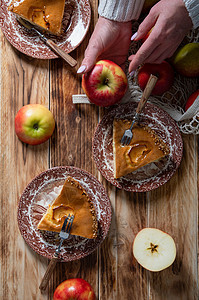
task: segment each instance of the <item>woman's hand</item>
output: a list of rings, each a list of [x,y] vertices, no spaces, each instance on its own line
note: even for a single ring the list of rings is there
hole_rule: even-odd
[[[77,72],[80,73],[85,73],[89,71],[93,67],[97,60],[103,59],[107,59],[112,61],[124,68],[124,64],[126,60],[131,40],[132,30],[132,22],[119,22],[113,21],[99,16],[99,19],[96,25],[93,33],[90,39],[89,43],[85,52],[85,56],[80,67]]]
[[[135,39],[139,40],[145,37],[148,32],[152,29],[152,30],[149,36],[140,48],[135,55],[132,55],[128,58],[131,62],[129,66],[129,71],[130,73],[136,70],[138,66],[144,63],[155,63],[159,64],[165,59],[171,57],[183,39],[192,27],[193,25],[184,4],[182,0],[174,0],[170,1],[166,0],[162,0],[155,5],[154,5],[147,16],[144,20],[140,25]]]

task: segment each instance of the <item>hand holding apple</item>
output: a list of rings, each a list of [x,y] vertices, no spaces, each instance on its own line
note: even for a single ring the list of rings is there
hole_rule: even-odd
[[[43,143],[49,139],[53,133],[55,126],[55,122],[52,114],[45,106],[38,104],[30,104],[22,107],[18,112],[15,117],[15,131],[19,139],[23,142],[32,145],[37,145]]]
[[[66,280],[59,285],[56,289],[53,296],[53,300],[96,300],[96,297],[94,292],[90,284],[86,281],[80,278],[73,278],[75,279],[70,279]]]
[[[127,89],[127,77],[123,71],[118,65],[111,61],[107,60],[102,60],[97,62],[91,71],[83,75],[82,82],[82,87],[84,91],[89,99],[91,103],[93,103],[97,105],[106,107],[117,103],[121,100],[125,93]]]
[[[155,75],[158,79],[156,84],[152,92],[152,95],[161,95],[171,88],[172,85],[174,80],[174,73],[173,69],[169,63],[165,61],[164,61],[160,64],[147,64],[143,65],[139,71],[137,80],[139,85],[143,91],[145,87],[151,74]]]
[[[137,234],[134,240],[133,245],[133,252],[134,256],[138,263],[148,270],[156,272],[164,269],[170,266],[174,262],[176,255],[176,248],[175,243],[172,237],[168,234],[158,229],[154,228],[144,228]]]

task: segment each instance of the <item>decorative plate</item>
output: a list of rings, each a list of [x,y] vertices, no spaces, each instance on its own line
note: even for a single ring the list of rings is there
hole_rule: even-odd
[[[157,106],[147,103],[147,104],[144,110],[141,114],[140,121],[141,123],[150,127],[155,131],[170,148],[170,155],[157,162],[149,164],[119,179],[114,179],[113,172],[113,144],[112,146],[113,138],[112,139],[113,131],[113,122],[114,118],[125,118],[130,119],[134,116],[137,105],[136,101],[118,106],[109,111],[103,118],[96,129],[93,140],[93,156],[98,169],[105,178],[114,185],[119,188],[127,191],[140,192],[146,192],[155,189],[164,184],[171,178],[180,164],[183,151],[183,144],[180,132],[174,120],[165,112]]]
[[[44,59],[50,59],[57,58],[57,55],[39,38],[37,34],[28,30],[18,23],[15,16],[12,12],[8,11],[8,7],[12,0],[1,0],[0,17],[0,26],[4,34],[10,43],[19,51],[35,58]],[[83,40],[88,30],[90,22],[91,16],[91,10],[89,0],[67,0],[65,6],[65,10],[62,25],[63,23],[63,34],[59,36],[52,35],[47,33],[46,36],[51,39],[59,45],[64,51],[68,53],[75,49]]]
[[[89,173],[83,170],[74,167],[66,166],[64,167],[56,167],[48,170],[40,174],[35,178],[31,182],[25,189],[20,199],[18,210],[18,223],[20,231],[24,239],[31,248],[39,254],[50,259],[52,258],[55,251],[60,242],[59,233],[55,233],[46,231],[41,231],[37,229],[37,225],[42,216],[46,211],[48,207],[61,191],[63,185],[67,176],[71,176],[81,184],[91,198],[96,211],[98,223],[98,233],[96,239],[88,239],[81,237],[71,235],[63,244],[60,255],[60,261],[70,261],[82,258],[88,255],[96,249],[100,245],[107,235],[111,222],[112,211],[110,202],[105,190],[98,180]]]

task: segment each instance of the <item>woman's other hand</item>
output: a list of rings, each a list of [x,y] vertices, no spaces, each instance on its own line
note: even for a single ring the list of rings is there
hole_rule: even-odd
[[[126,60],[131,40],[132,30],[132,22],[119,22],[113,21],[99,16],[99,19],[96,25],[93,33],[90,39],[89,43],[85,52],[85,55],[81,65],[77,72],[78,73],[85,73],[89,71],[95,64],[97,60],[104,59],[110,60],[121,66],[124,70],[124,64]]]
[[[154,63],[158,64],[167,58],[171,57],[183,39],[192,27],[193,25],[184,4],[182,0],[174,0],[170,1],[166,0],[162,0],[155,5],[154,5],[147,16],[144,20],[140,25],[135,39],[139,40],[145,37],[150,30],[152,29],[151,33],[140,48],[135,55],[131,55],[129,58],[130,61],[129,70],[130,73],[136,70],[138,66],[144,63]]]

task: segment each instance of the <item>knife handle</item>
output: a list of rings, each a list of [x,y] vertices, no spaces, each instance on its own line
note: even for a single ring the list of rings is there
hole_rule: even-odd
[[[41,283],[39,287],[40,290],[43,291],[45,290],[47,286],[51,276],[56,265],[58,261],[58,258],[54,256],[51,260],[43,277]]]
[[[153,88],[154,88],[156,83],[158,79],[157,77],[151,74],[145,88],[140,101],[139,100],[138,106],[136,110],[136,113],[140,114],[143,109],[145,106],[148,99],[152,92]]]
[[[69,65],[73,67],[77,65],[77,61],[74,59],[67,53],[63,50],[55,43],[50,39],[46,39],[46,43],[50,48],[54,50],[54,52],[64,59]]]

